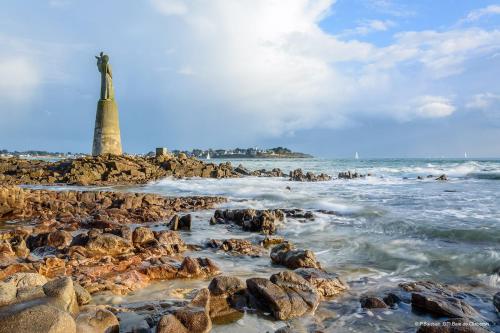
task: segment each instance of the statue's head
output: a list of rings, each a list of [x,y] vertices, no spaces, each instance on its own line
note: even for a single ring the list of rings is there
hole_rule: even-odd
[[[109,61],[109,56],[107,55],[102,55],[102,62],[104,63],[108,63]]]

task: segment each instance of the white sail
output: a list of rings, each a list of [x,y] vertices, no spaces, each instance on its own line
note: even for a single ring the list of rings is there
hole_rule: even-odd
[[[211,159],[209,152],[207,152],[207,154],[206,159],[209,160]]]
[[[464,153],[464,158],[467,159],[468,157],[467,152]]]
[[[356,160],[360,158],[359,157],[358,152],[355,153],[355,158]]]

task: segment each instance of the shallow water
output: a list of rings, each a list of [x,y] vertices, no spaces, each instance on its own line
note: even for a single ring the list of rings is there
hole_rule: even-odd
[[[469,302],[480,307],[485,317],[498,321],[491,305],[491,297],[500,284],[498,272],[500,268],[500,160],[411,160],[403,159],[381,160],[332,160],[308,159],[304,160],[232,160],[233,165],[241,164],[250,169],[270,169],[278,167],[287,172],[296,168],[333,175],[348,170],[373,174],[367,178],[310,183],[291,182],[286,179],[249,177],[238,179],[164,179],[144,186],[121,188],[125,190],[152,192],[167,195],[223,195],[231,200],[223,208],[297,208],[334,211],[335,215],[316,213],[315,221],[305,223],[290,219],[277,232],[298,246],[313,250],[326,270],[339,273],[351,284],[351,290],[340,298],[322,303],[315,317],[305,317],[293,322],[297,329],[320,320],[326,332],[363,331],[415,331],[413,322],[423,318],[405,314],[404,309],[374,313],[360,310],[358,297],[365,292],[395,288],[399,282],[410,280],[431,280],[461,285],[475,295]],[[269,258],[235,257],[225,254],[204,250],[194,255],[211,257],[218,263],[224,273],[242,277],[267,276],[284,268],[272,267]],[[183,233],[183,238],[190,243],[202,244],[206,239],[235,237],[250,238],[257,236],[221,225],[210,226],[208,222],[214,211],[194,212],[193,231]],[[252,315],[247,315],[234,324],[214,327],[214,332],[271,332],[284,324]],[[206,286],[209,281],[168,281],[157,284],[117,302],[167,297],[173,289]],[[433,179],[444,173],[448,175],[450,181],[440,182]],[[417,180],[416,176],[423,176],[424,180]],[[432,173],[434,178],[424,178]]]

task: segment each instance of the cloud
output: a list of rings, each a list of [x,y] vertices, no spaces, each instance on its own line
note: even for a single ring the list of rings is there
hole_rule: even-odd
[[[347,30],[340,34],[340,37],[344,37],[358,35],[367,35],[371,33],[376,32],[386,31],[395,26],[394,22],[390,20],[365,20],[360,22],[356,28]]]
[[[0,100],[21,103],[28,102],[34,91],[40,85],[40,75],[38,67],[29,59],[21,57],[0,57]]]
[[[330,12],[334,0],[305,0],[275,1],[265,0],[237,1],[211,0],[211,6],[206,6],[204,1],[184,1],[185,10],[176,10],[179,19],[172,20],[172,10],[166,10],[153,0],[153,8],[166,17],[171,26],[162,40],[157,41],[175,49],[175,53],[168,55],[168,61],[183,74],[192,74],[196,68],[195,86],[197,99],[205,101],[217,101],[217,114],[228,121],[238,115],[239,122],[228,126],[240,126],[245,123],[244,130],[254,135],[281,135],[303,129],[344,126],[366,115],[402,119],[447,117],[456,112],[457,106],[450,93],[433,89],[439,82],[463,73],[471,60],[500,51],[500,31],[477,28],[399,32],[390,45],[382,47],[348,38],[344,40],[323,31],[318,25]],[[358,31],[368,33],[369,29],[382,31],[391,27],[391,21],[364,21],[366,29]]]
[[[188,8],[186,4],[186,3],[181,0],[151,0],[151,3],[155,9],[156,9],[160,12],[166,15],[183,15],[187,13],[188,12]]]
[[[415,113],[418,117],[427,118],[440,118],[449,116],[457,110],[451,103],[450,99],[440,96],[421,96],[414,101],[415,109]]]
[[[469,13],[463,21],[467,22],[471,22],[476,21],[480,19],[485,16],[491,15],[500,14],[500,5],[491,5],[486,7],[474,10]]]

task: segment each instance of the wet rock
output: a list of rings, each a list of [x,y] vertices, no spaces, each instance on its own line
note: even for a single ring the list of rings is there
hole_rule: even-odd
[[[290,172],[290,181],[298,181],[302,182],[306,181],[309,182],[324,181],[328,181],[332,179],[329,175],[323,173],[315,175],[315,174],[311,172],[307,172],[305,175],[302,170],[303,169],[297,169]]]
[[[338,174],[338,178],[341,179],[351,179],[362,178],[366,177],[366,175],[360,174],[357,172],[351,172],[350,170],[346,172],[341,172]]]
[[[321,267],[319,262],[317,262],[314,252],[307,250],[299,249],[295,249],[293,245],[287,242],[287,243],[280,244],[272,248],[270,256],[273,263],[276,264],[285,266],[291,269],[304,268],[316,268],[320,269]]]
[[[411,292],[411,303],[413,309],[439,317],[462,318],[472,319],[480,321],[483,320],[482,317],[473,307],[463,300],[455,297],[455,291],[444,285],[430,281],[417,281],[419,282],[414,282],[399,284],[404,291]]]
[[[280,210],[265,210],[244,209],[240,210],[216,210],[214,216],[215,219],[224,223],[232,222],[242,227],[244,231],[260,232],[264,234],[274,234],[276,230],[276,224],[280,223],[284,221],[284,213]]]
[[[256,257],[264,255],[264,249],[258,246],[254,245],[251,241],[242,239],[235,239],[217,240],[213,239],[207,242],[207,246],[214,248],[237,255],[245,255],[252,256]]]
[[[381,299],[377,297],[371,296],[362,296],[360,300],[361,306],[362,308],[369,309],[382,308],[386,308],[388,307],[386,303]]]
[[[288,326],[283,326],[285,327],[282,327],[276,330],[274,333],[295,333],[295,332],[292,328]]]
[[[251,172],[241,164],[240,164],[233,170],[237,173],[244,176],[248,176],[251,175]]]
[[[132,251],[133,247],[131,243],[123,238],[112,234],[104,233],[105,234],[100,234],[95,237],[90,239],[86,245],[86,248],[89,254],[95,256],[102,256],[109,255],[114,256],[128,253]]]
[[[393,307],[395,306],[402,301],[400,297],[394,293],[388,293],[383,299],[384,303],[388,305],[389,307]]]
[[[150,242],[154,240],[155,240],[155,238],[152,230],[146,227],[138,227],[133,231],[132,236],[132,241],[134,245],[142,245]]]
[[[493,299],[493,303],[496,309],[500,312],[500,292],[498,292],[494,295]]]
[[[279,236],[266,235],[260,242],[262,246],[266,247],[266,248],[283,243],[285,241],[283,237]]]
[[[210,310],[209,312],[211,320],[228,322],[238,319],[242,316],[242,311],[238,309],[238,297],[245,297],[244,292],[246,287],[244,282],[238,278],[229,276],[219,276],[212,279],[212,280],[208,287],[210,294]]]
[[[208,277],[219,274],[220,271],[216,264],[209,258],[197,258],[185,257],[177,273],[177,277],[187,278],[191,278],[195,277],[197,278],[204,277]]]
[[[446,175],[444,174],[440,175],[440,176],[436,178],[436,180],[441,181],[447,181],[448,179]]]
[[[185,307],[175,311],[171,314],[166,315],[161,318],[156,329],[156,333],[208,333],[212,327],[212,323],[209,315],[210,305],[210,294],[209,290],[205,288],[206,289],[201,289],[191,302]]]
[[[343,281],[337,275],[333,273],[328,273],[316,268],[300,268],[293,271],[301,276],[312,285],[316,288],[320,295],[324,297],[330,297],[335,296],[343,292],[348,289],[348,285]]]
[[[76,320],[76,329],[77,333],[119,333],[119,323],[117,318],[112,312],[108,310],[103,306],[85,306],[81,311]]]
[[[168,225],[170,229],[175,231],[180,230],[184,230],[189,231],[191,230],[192,218],[191,214],[188,214],[181,217],[177,216],[179,215],[174,215],[170,221]]]
[[[301,316],[308,312],[314,312],[319,303],[320,297],[315,288],[300,276],[290,271],[286,271],[271,276],[270,280],[262,278],[251,278],[246,281],[248,291],[255,300],[258,307],[263,311],[270,311],[277,320],[286,320]]]
[[[251,176],[266,177],[284,177],[286,176],[284,172],[281,169],[277,168],[273,168],[272,170],[268,170],[264,169],[256,170],[251,172]]]

